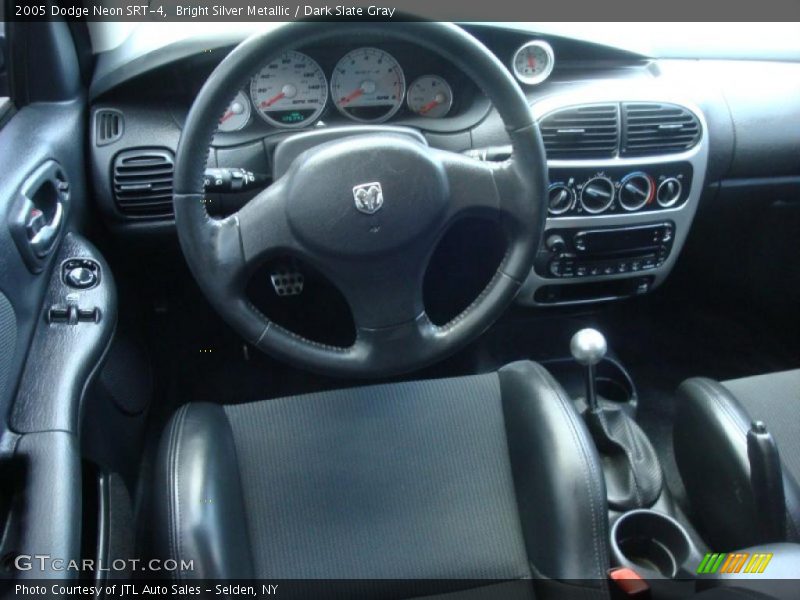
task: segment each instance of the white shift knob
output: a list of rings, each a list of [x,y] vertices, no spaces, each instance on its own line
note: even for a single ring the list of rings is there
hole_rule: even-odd
[[[573,357],[579,364],[586,366],[595,365],[601,361],[607,352],[607,345],[606,340],[602,333],[592,328],[586,328],[575,333],[571,340],[570,346],[570,350]]]

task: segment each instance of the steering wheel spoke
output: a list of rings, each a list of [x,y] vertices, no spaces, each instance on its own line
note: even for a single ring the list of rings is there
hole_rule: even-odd
[[[357,329],[374,330],[383,329],[414,321],[424,313],[422,294],[422,282],[428,257],[410,249],[400,261],[395,257],[375,257],[357,261],[341,260],[326,260],[322,268],[344,296],[350,308]]]
[[[448,209],[446,218],[448,222],[466,216],[474,216],[497,217],[502,208],[501,200],[495,180],[495,172],[499,170],[496,163],[485,162],[462,154],[440,150],[436,150],[437,157],[443,166],[449,185],[449,198]]]
[[[248,267],[253,267],[262,262],[268,256],[283,253],[299,254],[303,249],[294,235],[286,217],[286,180],[282,178],[263,190],[236,213],[235,217],[238,221],[241,233],[242,252],[244,261]]]
[[[355,353],[379,368],[387,370],[391,370],[397,361],[397,357],[406,353],[411,349],[416,353],[423,353],[428,356],[435,356],[440,343],[444,341],[426,314],[422,313],[415,319],[387,327],[376,329],[361,327],[357,329],[357,336],[353,349]]]

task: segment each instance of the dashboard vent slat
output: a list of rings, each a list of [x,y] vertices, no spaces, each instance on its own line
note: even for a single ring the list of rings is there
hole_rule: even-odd
[[[558,110],[548,114],[541,119],[539,124],[548,159],[558,158],[575,159],[612,157],[616,154],[619,140],[619,113],[617,104],[601,104],[570,107]]]
[[[155,148],[138,148],[119,153],[114,160],[113,171],[113,182],[114,196],[119,210],[124,214],[137,217],[164,217],[173,215],[172,197],[173,189],[174,155],[170,150]]]
[[[124,132],[124,119],[123,115],[120,111],[111,109],[100,109],[95,114],[95,138],[97,146],[104,146],[109,145],[121,139]]]
[[[620,154],[626,156],[657,155],[684,152],[697,144],[701,136],[700,124],[696,116],[686,108],[672,104],[658,103],[622,103],[623,133]]]

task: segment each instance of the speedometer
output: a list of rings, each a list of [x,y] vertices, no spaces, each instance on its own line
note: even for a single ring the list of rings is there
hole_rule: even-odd
[[[327,81],[323,72],[319,65],[307,55],[290,50],[265,66],[251,80],[251,98],[258,114],[268,122],[276,126],[290,128],[303,126],[318,118],[324,109],[327,99]]]
[[[385,51],[374,48],[359,48],[348,53],[338,62],[331,77],[331,94],[337,109],[345,115],[355,120],[363,122],[377,122],[385,120],[394,115],[402,105],[405,93],[405,80],[403,72],[397,61]]]

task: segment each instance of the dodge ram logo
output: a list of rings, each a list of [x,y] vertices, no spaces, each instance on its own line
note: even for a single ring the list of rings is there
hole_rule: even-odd
[[[383,204],[383,194],[380,182],[373,182],[357,185],[353,187],[353,194],[355,206],[359,212],[370,215],[375,213],[380,210]]]

